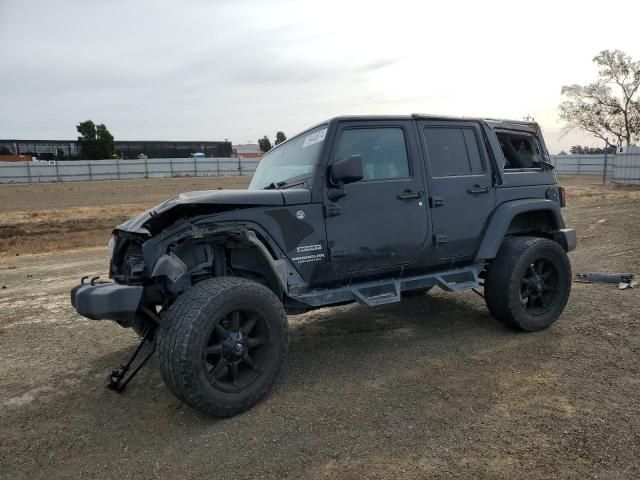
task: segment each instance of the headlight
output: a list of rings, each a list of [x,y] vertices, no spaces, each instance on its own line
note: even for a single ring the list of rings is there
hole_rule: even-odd
[[[115,236],[112,236],[108,242],[106,246],[110,256],[113,256],[115,245],[116,239],[115,241]]]

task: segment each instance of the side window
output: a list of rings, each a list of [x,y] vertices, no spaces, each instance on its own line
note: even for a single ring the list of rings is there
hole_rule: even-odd
[[[476,134],[472,128],[458,127],[425,127],[425,139],[431,171],[434,177],[479,174],[483,172],[483,167]]]
[[[532,135],[521,133],[514,133],[498,132],[497,134],[505,159],[504,169],[511,169],[534,168],[538,167],[542,157],[537,143]]]
[[[395,127],[386,127],[384,128],[355,128],[342,130],[334,156],[334,161],[346,158],[352,155],[360,155],[363,161],[364,173],[364,180],[373,180],[409,177],[409,165],[405,137],[402,129]]]

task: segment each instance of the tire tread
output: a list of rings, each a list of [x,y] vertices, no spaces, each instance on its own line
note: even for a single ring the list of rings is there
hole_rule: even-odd
[[[524,317],[519,314],[521,309],[520,303],[520,282],[515,282],[513,277],[521,259],[532,249],[548,249],[563,259],[564,266],[568,273],[568,283],[563,304],[560,309],[560,314],[567,300],[571,286],[571,267],[566,253],[558,243],[543,237],[517,236],[519,237],[507,237],[503,242],[496,257],[489,266],[484,290],[486,304],[492,316],[511,328],[523,331],[532,331],[540,329],[530,326]],[[545,328],[555,321],[556,317],[542,327]]]
[[[287,352],[288,328],[287,319],[282,304],[275,294],[265,286],[252,280],[236,277],[218,277],[201,281],[185,292],[172,304],[163,316],[163,320],[158,340],[160,367],[163,380],[171,392],[179,399],[190,406],[207,414],[220,417],[232,416],[247,410],[264,398],[277,380],[278,372],[257,391],[248,396],[240,403],[230,406],[205,397],[192,380],[194,367],[186,360],[202,334],[205,317],[202,312],[208,308],[214,308],[222,304],[225,294],[239,289],[263,296],[278,313],[283,326],[283,355],[279,357],[276,372],[280,371]]]

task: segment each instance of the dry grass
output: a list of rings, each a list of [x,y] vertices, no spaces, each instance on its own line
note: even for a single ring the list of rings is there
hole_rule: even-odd
[[[559,178],[559,183],[567,188],[568,195],[567,202],[570,204],[573,199],[585,204],[591,200],[602,200],[606,197],[607,200],[611,202],[626,201],[624,200],[635,201],[640,200],[640,187],[632,185],[618,185],[609,183],[603,186],[601,182],[601,177],[595,176],[561,175]]]
[[[102,246],[106,244],[114,227],[129,218],[181,192],[208,189],[246,188],[249,177],[197,177],[130,181],[132,180],[16,185],[4,185],[0,187],[0,257],[28,254],[34,254]]]
[[[71,208],[59,210],[46,210],[23,212],[0,213],[0,256],[7,255],[41,253],[105,245],[109,238],[111,230],[120,223],[144,209],[138,204],[133,205],[118,205],[106,207],[89,207]]]

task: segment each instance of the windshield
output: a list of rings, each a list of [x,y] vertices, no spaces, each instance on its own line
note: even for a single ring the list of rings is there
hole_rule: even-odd
[[[311,130],[289,140],[285,143],[271,150],[263,156],[255,171],[249,187],[250,190],[263,189],[267,187],[276,188],[285,184],[291,179],[311,174],[319,155],[326,135],[327,129],[326,125]]]

